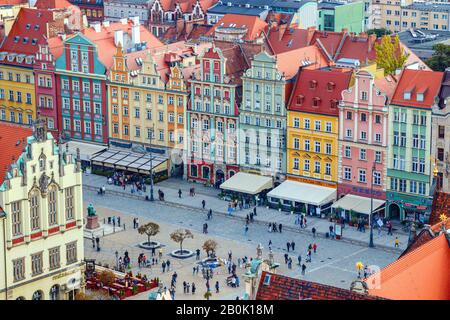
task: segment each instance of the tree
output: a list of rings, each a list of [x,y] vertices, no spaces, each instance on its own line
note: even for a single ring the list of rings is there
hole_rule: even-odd
[[[160,226],[157,224],[153,222],[149,222],[149,223],[142,225],[138,228],[138,233],[141,234],[146,234],[148,238],[148,245],[151,245],[151,241],[150,240],[151,236],[154,236],[159,233],[160,229]]]
[[[116,277],[114,273],[112,271],[108,270],[102,270],[99,275],[99,279],[104,285],[109,286],[115,281]]]
[[[180,250],[181,254],[183,252],[182,245],[185,239],[189,238],[193,239],[194,237],[191,231],[187,229],[177,229],[177,230],[170,234],[171,239],[175,242],[180,244]]]
[[[446,67],[450,67],[450,45],[446,45],[441,43],[433,45],[434,54],[427,60],[426,61],[427,64],[432,70],[437,71],[445,71]]]
[[[209,291],[208,291],[204,294],[204,298],[207,300],[210,300],[210,298],[212,295],[213,294]]]
[[[408,57],[404,52],[403,48],[401,47],[400,42],[398,36],[393,37],[388,35],[386,35],[381,38],[381,43],[376,43],[375,46],[376,56],[376,60],[378,67],[383,68],[386,75],[393,74],[397,69],[401,69],[405,63]]]
[[[211,255],[213,257],[214,257],[217,246],[218,246],[217,242],[211,239],[205,241],[202,247],[205,251],[208,257]]]
[[[382,36],[391,34],[391,31],[387,29],[383,28],[375,28],[373,29],[369,29],[367,32],[368,35],[374,34],[378,37],[376,38],[382,37]]]

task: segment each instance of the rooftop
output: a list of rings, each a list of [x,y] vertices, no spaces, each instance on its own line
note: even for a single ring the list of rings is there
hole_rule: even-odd
[[[422,11],[443,12],[450,12],[450,3],[441,3],[431,2],[429,3],[414,3],[408,6],[406,6],[406,9],[418,10]]]
[[[212,35],[216,32],[218,32],[222,29],[239,29],[246,30],[245,37],[244,35],[243,40],[249,41],[253,41],[260,37],[267,28],[267,23],[263,20],[256,16],[252,16],[232,14],[225,14],[205,35]]]
[[[206,11],[210,14],[239,14],[243,15],[260,16],[264,13],[268,11],[268,9],[255,7],[246,8],[246,7],[233,6],[229,6],[221,4],[217,4]]]
[[[450,44],[450,31],[423,30],[418,30],[417,29],[413,30],[403,31],[398,34],[401,42],[408,46],[409,49],[413,51],[421,58],[430,58],[434,51],[432,47],[436,44],[441,43]]]

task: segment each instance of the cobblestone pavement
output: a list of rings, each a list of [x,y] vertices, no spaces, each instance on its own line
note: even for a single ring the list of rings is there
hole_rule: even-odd
[[[231,218],[224,214],[214,214],[212,220],[208,221],[208,235],[202,234],[202,226],[206,219],[206,212],[190,206],[170,205],[158,201],[150,202],[110,192],[112,186],[107,186],[107,195],[99,196],[96,191],[85,188],[83,193],[85,207],[92,202],[101,219],[114,215],[121,216],[122,221],[126,226],[126,230],[103,237],[101,241],[102,250],[98,252],[94,251],[90,239],[85,240],[85,258],[94,258],[103,263],[107,263],[112,267],[115,263],[115,251],[122,255],[125,250],[129,251],[132,262],[136,263],[137,255],[145,250],[138,248],[137,243],[147,239],[132,228],[132,217],[139,217],[141,224],[147,221],[153,221],[159,223],[162,231],[155,238],[165,246],[163,260],[170,259],[172,268],[179,274],[177,284],[176,299],[202,299],[206,290],[205,283],[200,274],[192,276],[192,268],[195,264],[195,257],[181,260],[170,257],[168,253],[179,246],[170,240],[170,232],[180,227],[190,229],[194,234],[194,239],[187,239],[183,247],[193,250],[200,248],[206,239],[214,239],[219,243],[218,256],[226,259],[228,250],[232,249],[234,262],[240,257],[246,256],[251,257],[256,255],[256,245],[262,243],[264,250],[263,256],[267,258],[269,239],[273,242],[272,247],[276,260],[280,265],[278,273],[344,288],[348,288],[356,276],[355,262],[360,261],[368,265],[383,267],[397,258],[399,253],[378,248],[371,248],[338,240],[331,240],[321,237],[313,238],[311,233],[301,233],[287,229],[280,233],[268,233],[265,224],[251,223],[247,235],[244,234],[244,224],[241,219]],[[213,294],[212,299],[233,299],[244,294],[243,280],[241,276],[241,288],[234,289],[226,286],[224,281],[228,273],[223,267],[216,269],[218,273],[210,283]],[[304,262],[308,244],[316,242],[319,251],[313,255],[312,262],[307,264],[306,275],[302,276],[299,268],[296,264],[298,255],[301,255]],[[160,276],[165,285],[170,286],[170,277],[173,271],[163,274],[160,266],[142,270],[150,277]],[[296,244],[295,251],[288,254],[294,259],[292,269],[288,269],[284,262],[284,256],[286,252],[286,242],[294,240]],[[182,281],[196,284],[198,290],[195,295],[183,295]],[[214,284],[217,279],[220,284],[221,290],[220,294],[214,294]],[[201,202],[201,197],[197,196],[193,198],[186,197],[185,201],[191,204],[195,201]],[[148,294],[144,293],[134,298],[138,299],[148,299]],[[238,275],[244,274],[244,269],[238,269]],[[172,196],[166,191],[166,199]],[[139,269],[134,266],[133,273]],[[202,251],[202,258],[206,257]]]
[[[156,191],[160,190],[164,192],[165,198],[164,204],[170,206],[181,207],[193,209],[202,209],[202,200],[205,200],[207,210],[212,209],[215,214],[229,215],[227,212],[228,202],[218,198],[219,190],[211,187],[206,187],[201,184],[188,182],[180,179],[169,179],[156,184],[154,188],[155,199],[159,198]],[[262,207],[257,207],[257,223],[265,223],[266,225],[270,222],[282,223],[284,227],[306,234],[311,234],[311,230],[314,226],[319,236],[324,237],[331,224],[327,219],[323,219],[316,217],[308,217],[308,224],[307,228],[301,229],[295,222],[295,216],[288,213]],[[396,252],[400,254],[406,248],[408,241],[408,234],[399,230],[394,231],[393,235],[387,235],[387,230],[383,229],[380,235],[377,229],[374,229],[374,242],[375,246]],[[348,242],[364,246],[369,243],[369,229],[364,233],[356,230],[356,227],[351,227],[347,225],[343,230],[342,242]],[[149,190],[144,194],[131,193],[131,186],[127,186],[124,191],[122,187],[111,185],[106,185],[107,192],[120,193],[117,195],[129,197],[145,199],[145,196],[149,194]],[[83,175],[83,183],[85,187],[95,190],[106,184],[106,178],[101,176],[93,175]],[[234,218],[238,218],[244,221],[245,217],[250,211],[250,209],[238,210],[232,214]],[[194,186],[196,190],[196,197],[189,197],[189,189]],[[395,237],[399,238],[399,248],[395,248]],[[182,189],[182,197],[178,198],[178,189]]]

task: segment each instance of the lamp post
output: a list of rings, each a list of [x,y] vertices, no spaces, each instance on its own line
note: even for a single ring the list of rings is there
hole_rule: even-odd
[[[119,255],[117,250],[116,252],[115,250],[116,265],[116,270],[119,271],[119,264],[118,255]]]
[[[375,161],[372,166],[371,172],[372,172],[370,195],[371,193],[370,218],[369,216],[370,229],[370,234],[369,247],[373,248],[374,247],[373,236],[373,188],[374,172],[376,168],[375,167]]]
[[[154,132],[154,124],[153,124],[150,137],[150,196],[149,201],[154,201],[153,188],[154,185],[153,180],[153,170],[152,157],[153,159],[152,152],[152,143]]]

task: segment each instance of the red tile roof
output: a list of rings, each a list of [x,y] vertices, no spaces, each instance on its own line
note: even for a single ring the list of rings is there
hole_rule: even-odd
[[[377,300],[379,298],[354,292],[350,290],[344,289],[322,284],[270,273],[263,271],[261,275],[260,281],[256,296],[256,300]],[[266,277],[270,277],[270,279],[266,285],[265,283]]]
[[[113,65],[113,56],[116,52],[117,49],[114,42],[114,35],[116,30],[123,30],[124,34],[127,33],[131,37],[132,26],[133,24],[130,19],[125,25],[120,22],[112,23],[107,27],[102,24],[100,32],[96,32],[93,28],[85,28],[82,32],[85,36],[96,44],[98,48],[99,59],[105,66],[108,69]],[[160,46],[164,44],[158,40],[147,28],[140,24],[140,40],[147,43],[147,48],[152,48]]]
[[[213,27],[205,36],[213,36],[217,28],[247,28],[247,33],[242,39],[248,41],[253,41],[257,39],[262,36],[263,32],[266,31],[268,24],[257,16],[253,16],[233,14],[225,14]]]
[[[348,88],[353,72],[346,69],[322,69],[320,70],[302,70],[298,77],[292,94],[290,98],[288,109],[294,111],[298,111],[338,116],[338,105],[331,105],[341,100],[341,92]],[[298,101],[297,97],[299,97],[301,101]],[[314,102],[316,102],[317,106],[314,106]]]
[[[69,1],[65,0],[37,0],[37,1],[34,6],[39,9],[63,9],[72,6],[72,5]]]
[[[34,55],[38,50],[38,44],[46,44],[47,28],[47,23],[53,22],[53,12],[46,10],[27,8],[21,8],[17,17],[5,41],[1,47],[0,51],[4,51],[13,53],[29,55]],[[36,44],[33,44],[33,39],[36,39]],[[27,43],[23,43],[25,39]]]
[[[0,184],[2,184],[9,166],[15,162],[21,154],[26,144],[26,138],[32,135],[32,129],[30,128],[7,123],[0,122],[0,144],[1,148],[0,157]]]
[[[370,276],[365,281],[369,287],[369,294],[375,295],[389,299],[404,300],[450,300],[450,273],[448,272],[450,265],[450,250],[448,236],[443,233],[392,263],[385,267],[381,271]]]
[[[1,0],[0,2],[0,6],[12,6],[22,4],[27,4],[28,2],[28,0]]]
[[[277,27],[273,27],[268,31],[267,40],[270,47],[274,54],[279,54],[288,51],[293,50],[304,47],[309,45],[308,36],[309,30],[293,28],[289,28],[286,24]]]
[[[286,79],[290,79],[298,74],[300,66],[309,69],[315,69],[327,67],[329,66],[329,62],[318,47],[314,45],[310,46],[284,52],[276,55],[277,59],[277,66],[280,71],[284,73]]]
[[[444,73],[439,72],[420,70],[405,69],[402,73],[396,89],[392,99],[392,104],[403,106],[412,106],[430,109],[434,103],[435,97],[438,97],[439,91]],[[417,101],[417,94],[420,93],[424,94],[423,101]],[[405,99],[404,94],[406,91],[411,93],[410,99]]]

